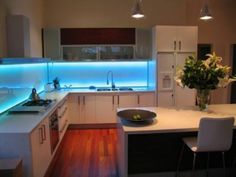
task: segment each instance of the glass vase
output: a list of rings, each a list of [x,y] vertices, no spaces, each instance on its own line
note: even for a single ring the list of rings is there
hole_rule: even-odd
[[[200,90],[197,90],[197,104],[201,112],[202,111],[206,111],[209,103],[210,101],[210,90],[204,89]]]

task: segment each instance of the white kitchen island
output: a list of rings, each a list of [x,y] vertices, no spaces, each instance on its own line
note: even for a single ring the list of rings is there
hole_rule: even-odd
[[[181,139],[184,136],[192,136],[197,134],[200,119],[203,117],[225,117],[232,116],[236,118],[236,104],[223,104],[219,105],[210,105],[207,112],[198,111],[198,107],[180,108],[164,108],[158,107],[142,108],[154,112],[158,115],[152,122],[144,124],[140,124],[126,121],[118,117],[119,124],[118,131],[118,154],[119,176],[126,177],[133,174],[140,173],[152,173],[170,171],[175,171],[176,168],[177,156],[179,152],[179,148],[182,144]],[[187,170],[190,164],[185,165]],[[157,158],[161,159],[159,162]],[[119,111],[124,109],[118,109]],[[236,128],[236,121],[235,126]]]

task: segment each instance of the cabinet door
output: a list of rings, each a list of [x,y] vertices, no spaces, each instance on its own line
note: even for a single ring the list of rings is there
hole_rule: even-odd
[[[58,113],[59,121],[59,128],[60,136],[60,140],[62,139],[65,132],[67,128],[68,124],[68,104],[67,102],[68,98],[65,98],[60,104],[57,109]]]
[[[94,95],[81,95],[80,97],[81,101],[81,105],[80,110],[81,114],[80,115],[79,123],[80,123],[84,124],[82,123],[88,124],[93,123],[97,123],[96,116],[96,96]]]
[[[60,57],[60,29],[49,29],[45,28],[47,29],[43,29],[43,37],[44,53],[44,57],[55,59],[59,59]]]
[[[80,108],[81,110],[81,104],[82,104],[81,102],[82,96],[78,94],[72,93],[70,95],[69,93],[68,102],[68,111],[69,123],[73,124],[77,124],[80,123],[81,119],[81,113]]]
[[[155,93],[141,93],[139,94],[138,95],[138,103],[140,107],[151,107],[155,106]]]
[[[180,27],[176,27],[177,37],[177,51],[186,52],[193,52],[197,51],[198,32],[198,31],[197,27],[192,26],[184,27],[178,26]]]
[[[176,28],[173,26],[159,26],[155,27],[155,33],[156,39],[155,37],[156,43],[156,51],[161,52],[171,52],[176,50],[177,49],[177,45]]]
[[[151,58],[152,52],[152,33],[151,29],[147,28],[136,28],[136,43],[135,58],[140,59],[146,59]]]
[[[138,105],[138,99],[137,94],[126,94],[128,95],[124,94],[125,95],[121,94],[119,96],[118,94],[117,103],[118,107],[120,108],[133,107],[137,107]]]
[[[97,95],[96,98],[96,119],[97,123],[116,123],[116,107],[117,107],[115,103],[115,95]]]
[[[156,106],[161,107],[169,107],[174,106],[174,95],[172,91],[167,91],[165,92],[158,92],[157,96],[158,100],[158,105]]]
[[[31,142],[32,155],[33,167],[33,177],[42,177],[44,176],[48,166],[51,159],[50,143],[49,130],[49,121],[47,117],[31,134],[30,136]]]

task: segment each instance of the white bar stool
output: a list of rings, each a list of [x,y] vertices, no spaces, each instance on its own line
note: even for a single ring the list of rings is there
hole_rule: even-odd
[[[179,170],[182,159],[185,144],[186,145],[187,145],[193,153],[193,161],[192,170],[194,176],[195,174],[195,166],[196,156],[198,152],[208,152],[207,165],[207,177],[208,175],[209,153],[210,152],[218,152],[216,151],[222,152],[222,156],[224,172],[226,177],[225,163],[224,152],[229,150],[231,146],[232,142],[233,133],[234,117],[228,117],[224,118],[201,118],[199,125],[198,137],[191,137],[183,138],[183,144],[181,152],[179,157],[176,174],[176,177],[178,177],[179,173]]]

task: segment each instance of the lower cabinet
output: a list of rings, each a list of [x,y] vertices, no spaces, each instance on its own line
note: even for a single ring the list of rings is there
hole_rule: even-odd
[[[132,93],[112,93],[104,94],[106,93],[92,94],[82,94],[70,93],[68,102],[69,108],[70,123],[75,124],[85,124],[108,123],[116,123],[116,108],[139,107],[150,107],[155,106],[155,92],[141,93],[134,92]]]
[[[35,128],[30,135],[31,146],[32,154],[32,169],[33,177],[43,177],[49,165],[51,158],[50,140],[49,133],[49,119],[47,118]]]
[[[117,100],[117,96],[115,95],[97,95],[96,98],[96,119],[97,123],[116,123],[116,116]]]

